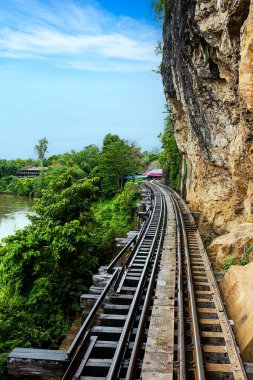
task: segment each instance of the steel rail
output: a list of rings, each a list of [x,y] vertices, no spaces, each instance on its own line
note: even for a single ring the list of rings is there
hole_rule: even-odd
[[[81,374],[83,370],[83,369],[87,362],[90,354],[95,345],[98,338],[97,336],[92,336],[90,337],[88,333],[87,335],[87,339],[83,340],[86,342],[85,353],[83,356],[83,351],[79,351],[78,356],[80,356],[80,360],[77,362],[81,362],[80,363],[77,369],[77,370],[74,368],[72,369],[76,371],[73,374],[75,380],[80,379]],[[82,354],[82,358],[81,356]]]
[[[141,343],[143,338],[148,310],[150,303],[155,280],[155,274],[156,274],[160,257],[163,241],[166,224],[166,210],[167,212],[164,196],[162,196],[162,210],[163,216],[162,214],[161,234],[157,249],[157,253],[155,258],[147,291],[146,296],[142,310],[139,323],[136,334],[136,338],[133,346],[126,376],[126,380],[132,380],[135,378],[136,366],[138,360],[140,348]]]
[[[191,335],[193,344],[193,348],[192,352],[194,367],[194,379],[217,378],[225,378],[240,380],[247,379],[247,375],[239,353],[231,327],[223,305],[219,289],[214,277],[209,259],[205,250],[198,230],[194,222],[194,219],[184,200],[173,190],[163,185],[158,184],[171,196],[171,201],[175,203],[177,210],[176,214],[180,220],[181,234],[185,256],[185,267],[182,274],[187,278],[183,283],[187,285],[188,293],[188,301],[190,318],[185,319],[186,323],[190,322]],[[189,369],[185,366],[187,378],[192,375]],[[180,368],[177,368],[177,378],[181,379]],[[181,343],[177,345],[180,351]],[[178,330],[178,344],[180,338]],[[203,366],[203,358],[205,358],[205,362]],[[198,303],[199,309],[195,308]]]
[[[182,245],[180,230],[180,223],[178,215],[177,209],[174,198],[171,197],[173,207],[175,215],[176,220],[177,236],[177,247],[178,269],[177,290],[178,310],[179,326],[178,331],[178,336],[179,358],[179,365],[178,380],[186,380],[186,369],[185,346],[185,339],[184,316],[184,301],[183,278],[183,269],[182,254],[182,250],[181,243]]]
[[[90,327],[97,312],[105,298],[108,292],[119,275],[120,269],[116,269],[106,286],[103,290],[101,294],[91,310],[89,314],[82,325],[79,331],[67,352],[70,358],[71,357],[81,342],[83,337],[86,333]]]
[[[113,260],[109,265],[107,268],[107,272],[110,273],[111,273],[113,268],[115,267],[116,263],[120,260],[127,250],[132,244],[132,243],[136,242],[143,236],[146,229],[150,221],[152,213],[152,205],[150,205],[147,211],[147,212],[149,215],[148,219],[144,222],[140,230],[123,248]]]
[[[124,280],[127,273],[128,268],[130,268],[133,262],[138,254],[138,251],[143,242],[145,238],[145,233],[149,228],[152,222],[155,213],[156,205],[156,200],[155,198],[153,208],[149,218],[145,224],[143,225],[145,226],[138,237],[138,240],[136,244],[133,249],[132,253],[122,267],[121,270],[119,277],[118,276],[116,287],[118,286],[117,293],[119,293]]]
[[[176,237],[177,243],[177,270],[178,274],[177,283],[177,290],[178,312],[178,339],[179,361],[179,367],[178,376],[177,376],[179,380],[186,380],[186,366],[185,343],[185,338],[184,315],[184,300],[183,277],[183,269],[182,252],[182,248],[181,246],[182,242],[180,230],[180,223],[177,210],[176,204],[173,196],[170,196],[175,216],[176,222],[176,229],[177,233]],[[168,193],[162,188],[162,191],[166,194]]]
[[[198,322],[196,303],[195,298],[193,284],[193,280],[191,268],[190,258],[186,231],[183,218],[181,209],[175,196],[167,187],[167,191],[171,194],[171,198],[174,202],[177,211],[176,213],[179,217],[180,222],[183,236],[183,242],[185,254],[187,273],[187,284],[190,300],[191,319],[193,331],[194,348],[196,367],[196,375],[197,375],[196,379],[201,380],[205,380],[205,373],[203,363],[203,359]]]
[[[110,273],[112,273],[112,271],[116,264],[122,257],[130,246],[137,240],[137,236],[139,235],[135,235],[123,248],[113,260],[107,268],[107,272]]]
[[[81,356],[83,352],[88,350],[90,345],[90,336],[89,331],[97,312],[114,282],[117,278],[120,270],[118,268],[113,274],[110,280],[106,286],[87,317],[81,327],[79,331],[71,345],[67,353],[70,359],[69,365],[62,379],[65,380],[72,379],[77,366],[77,364],[80,360]]]
[[[187,284],[189,295],[190,300],[191,320],[193,331],[193,336],[194,350],[196,365],[196,380],[205,380],[205,373],[203,364],[202,347],[201,349],[200,335],[197,315],[195,298],[193,284],[193,280],[191,268],[190,258],[188,244],[187,236],[184,223],[183,217],[180,208],[176,199],[174,198],[181,225],[183,237],[183,242],[186,262],[187,274]]]
[[[114,281],[118,282],[117,281],[120,276],[122,271],[124,270],[124,265],[123,268],[115,270],[111,278],[91,310],[89,314],[84,322],[75,338],[67,352],[68,356],[71,358],[88,330],[92,322],[95,317],[97,311],[100,307],[107,294],[111,287]],[[133,258],[132,257],[136,250],[143,240],[143,236],[145,232],[148,228],[150,224],[150,220],[153,213],[152,211],[147,222],[142,227],[138,235],[135,236],[121,251],[113,261],[112,263],[113,265],[110,264],[107,269],[112,270],[112,269],[116,262],[119,258],[119,255],[123,255],[127,248],[131,245],[133,241],[137,239],[136,244],[129,258]]]
[[[244,364],[241,357],[239,353],[239,350],[236,343],[233,331],[231,326],[227,315],[225,311],[225,316],[223,313],[223,318],[225,318],[227,327],[230,332],[231,337],[230,340],[234,346],[235,348],[235,352],[240,366],[240,370],[244,380],[248,379],[247,374],[245,370]],[[184,200],[172,189],[164,185],[161,185],[162,189],[163,188],[172,195],[172,199],[176,199],[177,201],[180,197],[180,199],[187,213],[191,213],[187,206]],[[214,281],[214,283],[216,290],[215,294],[217,295],[220,302],[222,305],[222,301],[219,289],[216,283],[216,281]],[[206,263],[208,270],[212,272],[212,269],[210,261],[207,255],[206,257]],[[200,235],[198,230],[197,233],[199,235],[200,241],[201,239]],[[180,206],[178,206],[179,208],[180,210]]]
[[[148,229],[151,223],[155,212],[155,208],[151,211],[149,218],[146,223],[144,223],[138,235],[137,235],[129,242],[128,246],[136,239],[137,241],[127,261],[121,269],[116,269],[113,273],[111,278],[91,310],[67,352],[70,362],[68,367],[62,379],[63,380],[70,380],[77,373],[80,366],[84,365],[84,360],[82,360],[82,356],[84,352],[90,350],[90,329],[95,318],[98,310],[99,310],[105,298],[114,284],[114,292],[117,285],[119,279],[122,274],[125,270],[125,266],[131,261],[133,256],[135,256],[138,249],[143,241],[145,233]],[[120,252],[123,256],[122,251],[126,251],[126,247]],[[81,365],[80,363],[79,368],[77,362],[79,364],[81,360]],[[119,256],[118,254],[117,259],[118,261]],[[115,266],[115,259],[113,263]]]
[[[153,255],[155,248],[159,235],[161,225],[162,217],[162,209],[159,217],[159,221],[157,224],[155,235],[145,264],[143,270],[142,274],[137,287],[133,300],[131,304],[130,309],[119,340],[117,347],[115,351],[109,371],[106,378],[108,380],[116,380],[117,376],[120,365],[120,361],[122,360],[122,354],[125,347],[126,342],[130,332],[135,313],[141,294],[146,278],[149,268],[149,264]],[[155,196],[155,204],[154,209],[155,211],[157,200]]]

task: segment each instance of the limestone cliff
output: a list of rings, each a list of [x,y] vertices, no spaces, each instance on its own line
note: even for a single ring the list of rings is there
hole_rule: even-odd
[[[210,226],[215,233],[225,232],[244,221],[253,221],[253,100],[253,0],[166,0],[164,27],[163,31],[164,41],[162,72],[165,94],[171,109],[175,131],[175,135],[179,148],[187,159],[188,164],[187,187],[187,199],[192,210],[202,210],[202,226],[207,230]]]

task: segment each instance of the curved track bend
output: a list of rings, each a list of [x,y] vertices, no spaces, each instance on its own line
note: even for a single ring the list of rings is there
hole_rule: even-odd
[[[116,266],[112,269],[113,273],[112,277],[78,334],[69,351],[71,362],[62,380],[71,380],[78,379],[82,380],[121,379],[139,378],[140,374],[139,359],[143,352],[143,347],[148,320],[148,316],[153,295],[155,279],[158,267],[166,221],[166,208],[164,197],[159,188],[152,185],[148,186],[152,194],[153,201],[149,219],[141,231],[133,250],[125,265],[119,270]]]
[[[152,193],[153,200],[149,218],[140,233],[130,256],[120,270],[113,264],[111,280],[94,306],[69,350],[70,364],[62,380],[113,380],[117,379],[188,380],[220,379],[235,380],[248,379],[240,358],[211,267],[193,218],[185,203],[177,194],[167,187],[151,184],[146,185]],[[174,241],[175,251],[175,271],[168,271],[168,276],[175,276],[173,281],[168,277],[168,283],[173,284],[170,302],[173,306],[173,315],[170,322],[170,340],[166,344],[171,350],[166,360],[170,361],[167,372],[156,375],[153,370],[142,372],[145,362],[145,347],[147,338],[152,331],[147,332],[152,319],[152,307],[159,284],[157,278],[167,220],[166,203],[173,214],[173,219],[176,228],[170,238]]]
[[[168,195],[167,202],[172,202],[176,220],[177,231],[176,236],[176,248],[177,252],[175,302],[174,364],[173,379],[217,380],[215,379],[242,380],[247,378],[234,338],[221,298],[220,293],[199,233],[193,218],[185,203],[180,196],[166,186],[161,186],[164,192]]]

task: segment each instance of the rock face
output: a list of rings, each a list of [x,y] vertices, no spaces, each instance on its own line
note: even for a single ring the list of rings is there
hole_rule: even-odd
[[[217,234],[228,231],[244,221],[253,221],[253,111],[253,0],[171,0],[166,2],[164,29],[164,44],[162,70],[165,94],[171,109],[174,124],[175,136],[180,150],[187,159],[188,166],[187,185],[187,200],[192,210],[202,210],[202,224],[204,231],[210,228]]]
[[[253,262],[243,267],[241,266],[232,266],[225,276],[220,285],[221,291],[229,317],[234,321],[234,328],[236,339],[240,349],[243,361],[248,362],[253,362],[253,337],[252,333],[253,329],[253,278],[252,274],[253,268]]]
[[[234,259],[238,260],[240,257],[246,259],[246,247],[253,246],[253,223],[243,223],[235,228],[229,233],[219,237],[215,239],[208,248],[208,252],[209,256],[215,267],[219,267],[220,265],[224,263],[228,255],[229,255]],[[250,252],[250,258],[253,256]]]

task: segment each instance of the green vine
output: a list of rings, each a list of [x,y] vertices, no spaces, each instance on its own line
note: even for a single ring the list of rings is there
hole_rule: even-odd
[[[159,163],[164,170],[165,173],[167,174],[169,185],[177,191],[180,192],[180,186],[181,178],[180,174],[181,164],[181,154],[177,146],[176,140],[175,140],[171,116],[169,116],[166,118],[164,131],[159,136],[161,140],[162,144],[163,151],[161,153],[159,157]]]

